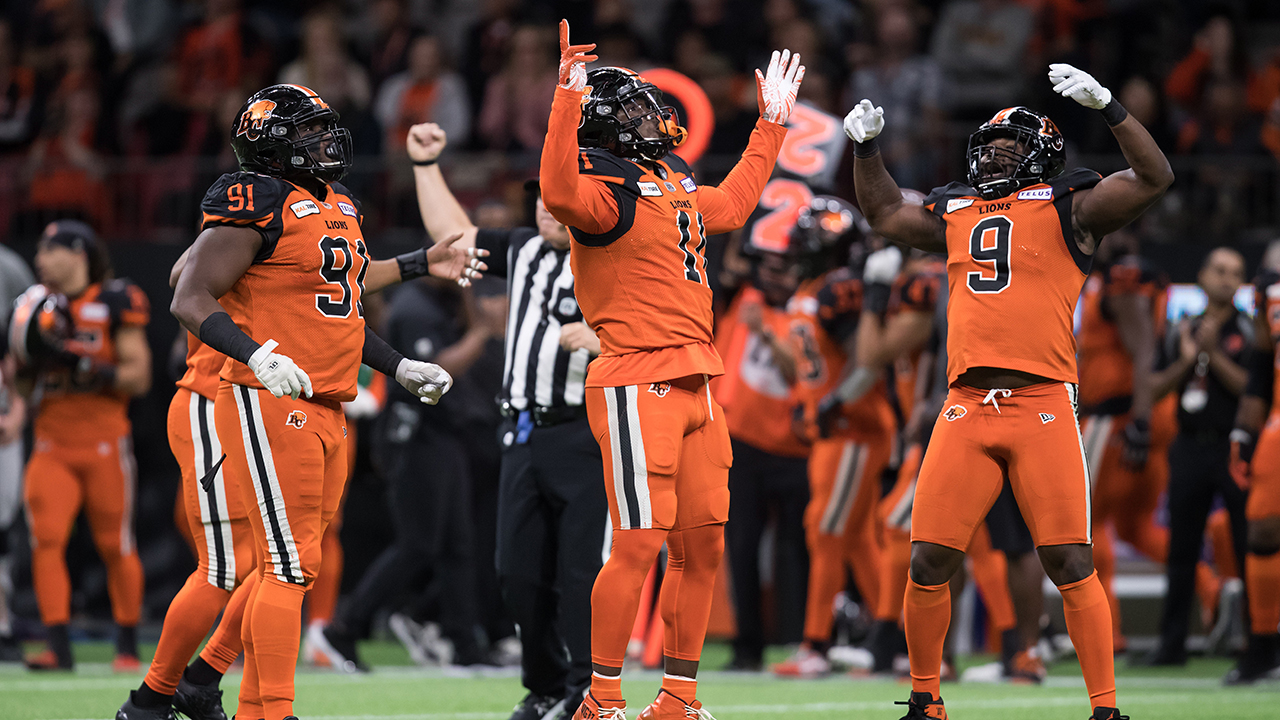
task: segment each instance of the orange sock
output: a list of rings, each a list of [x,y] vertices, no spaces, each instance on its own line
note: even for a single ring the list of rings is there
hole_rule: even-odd
[[[997,551],[991,547],[985,523],[979,526],[979,532],[975,534],[975,540],[980,537],[984,538],[985,544],[971,543],[969,554],[972,565],[972,576],[990,616],[992,628],[999,632],[1016,627],[1016,617],[1009,589],[1007,559],[1003,552]]]
[[[835,596],[843,588],[845,581],[843,539],[839,536],[821,533],[815,527],[806,534],[810,558],[808,588],[803,638],[807,641],[824,643],[829,642],[833,620],[832,608]]]
[[[243,650],[242,625],[246,607],[258,581],[257,572],[252,572],[232,594],[223,611],[222,617],[212,636],[201,652],[200,657],[218,672],[225,674],[227,670]]]
[[[1085,579],[1059,587],[1063,600],[1065,617],[1068,633],[1077,652],[1087,690],[1093,707],[1116,707],[1116,700],[1112,627],[1107,596],[1095,572]]]
[[[262,583],[259,567],[252,572],[252,584],[246,583],[249,588],[242,613],[241,628],[241,637],[245,661],[238,699],[238,706],[234,716],[244,718],[265,718],[261,697],[258,668],[252,633],[252,622],[255,600]]]
[[[933,586],[922,586],[909,578],[904,600],[905,630],[909,654],[913,692],[929,692],[933,698],[940,697],[940,674],[944,644],[950,621],[951,609],[951,596],[949,583]]]
[[[659,597],[664,627],[664,656],[680,660],[699,661],[710,615],[716,577],[724,547],[723,525],[711,525],[679,531],[672,531],[667,534],[668,562]],[[668,687],[668,691],[689,703],[695,699],[691,692],[687,697]]]
[[[250,618],[261,700],[266,720],[280,720],[293,714],[292,704],[294,699],[294,674],[297,662],[301,632],[301,612],[306,590],[303,586],[281,581],[272,575],[260,577]]]
[[[321,565],[314,582],[307,594],[307,612],[309,622],[318,622],[327,623],[334,613],[339,596],[344,560],[341,543],[339,537],[340,527],[339,523],[330,523],[323,536],[321,547]]]
[[[1113,643],[1121,637],[1119,602],[1113,590],[1113,585],[1115,570],[1115,560],[1113,544],[1110,533],[1111,529],[1109,525],[1095,522],[1093,556],[1096,574],[1103,590],[1107,597],[1109,610],[1111,614]]]
[[[843,540],[844,546],[844,559],[850,568],[857,588],[870,615],[876,618],[879,614],[880,583],[882,558],[873,516],[851,517]],[[827,608],[827,616],[834,619],[831,611],[834,595]]]
[[[1264,556],[1248,552],[1245,563],[1246,579],[1252,633],[1258,635],[1276,635],[1280,624],[1280,552]]]
[[[154,657],[144,681],[148,687],[160,694],[173,695],[183,671],[231,595],[227,591],[209,584],[207,571],[198,569],[190,575],[169,606]]]
[[[593,587],[591,629],[592,663],[609,667],[622,668],[628,642],[638,609],[641,590],[649,570],[662,547],[668,531],[657,529],[628,529],[614,531],[610,556],[599,573]],[[597,691],[593,674],[593,692],[599,700],[621,700],[621,694],[615,689],[614,693],[606,696]]]
[[[622,698],[620,679],[621,667],[617,667],[619,675],[608,676],[593,672],[590,685],[590,691],[595,698],[600,701],[621,702]]]
[[[697,684],[696,679],[664,673],[661,688],[671,694],[688,704],[692,704],[696,698],[696,692]]]
[[[911,549],[910,533],[894,528],[886,528],[883,536],[885,547],[881,555],[881,565],[880,593],[875,619],[896,623],[901,619],[904,596],[908,579]]]

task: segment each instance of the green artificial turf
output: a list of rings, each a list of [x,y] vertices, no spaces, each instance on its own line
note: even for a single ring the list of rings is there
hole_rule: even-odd
[[[523,693],[515,670],[480,673],[411,667],[403,650],[393,643],[372,642],[362,645],[362,656],[377,667],[371,675],[342,676],[300,667],[295,712],[305,720],[504,720]],[[888,679],[853,679],[845,675],[814,681],[778,680],[767,674],[713,672],[728,660],[728,648],[719,644],[708,646],[698,696],[718,720],[793,716],[801,720],[898,720],[903,710],[891,703],[906,698],[908,686]],[[1239,720],[1279,718],[1280,683],[1244,688],[1223,688],[1218,680],[1230,665],[1226,660],[1194,660],[1184,669],[1130,669],[1121,662],[1117,664],[1121,709],[1135,720],[1155,718],[1162,720]],[[111,650],[108,644],[86,643],[75,646],[79,665],[74,673],[31,674],[14,665],[0,665],[0,720],[111,720],[129,690],[138,685],[142,675],[113,675],[108,665]],[[1085,720],[1090,711],[1075,662],[1061,662],[1052,667],[1050,679],[1041,687],[969,684],[946,685],[943,690],[950,716],[958,720]],[[654,696],[661,680],[657,671],[628,671],[624,676],[624,692],[631,700],[632,718]],[[228,713],[234,712],[238,674],[223,679]],[[774,651],[770,660],[781,659],[782,651]]]

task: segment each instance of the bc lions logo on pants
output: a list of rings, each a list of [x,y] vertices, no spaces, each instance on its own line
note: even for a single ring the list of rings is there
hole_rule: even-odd
[[[300,430],[305,424],[307,420],[307,417],[305,413],[299,410],[292,410],[286,419],[286,424]]]
[[[658,382],[656,383],[651,383],[648,391],[655,394],[660,398],[664,397],[669,393],[671,386],[669,382]]]
[[[945,419],[949,422],[957,420],[963,417],[967,414],[967,409],[961,405],[956,404],[948,408],[944,414]]]

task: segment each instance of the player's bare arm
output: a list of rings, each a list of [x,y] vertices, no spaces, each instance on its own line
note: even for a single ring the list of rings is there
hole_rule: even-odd
[[[1072,220],[1077,242],[1084,253],[1092,254],[1102,236],[1123,227],[1137,218],[1161,197],[1175,178],[1167,159],[1147,130],[1121,106],[1108,89],[1087,73],[1067,64],[1054,64],[1049,66],[1049,80],[1054,83],[1054,91],[1084,106],[1101,111],[1116,138],[1130,168],[1109,175],[1091,189],[1078,192],[1073,199]]]
[[[1153,373],[1150,380],[1151,385],[1153,402],[1159,400],[1175,389],[1183,377],[1195,367],[1199,352],[1198,347],[1191,333],[1189,321],[1183,320],[1177,327],[1178,334],[1177,357],[1164,369]]]
[[[488,267],[479,259],[488,255],[488,251],[474,247],[477,229],[449,189],[438,164],[438,158],[447,145],[446,132],[433,122],[411,126],[406,141],[408,155],[413,163],[418,203],[424,226],[432,239],[446,238],[426,250],[432,276],[455,280],[461,286],[466,287]]]
[[[132,397],[138,397],[146,394],[151,387],[152,375],[151,371],[152,367],[150,347],[147,342],[145,328],[140,326],[126,326],[116,330],[113,337],[116,349],[117,361],[114,372],[113,389]]]
[[[855,143],[854,180],[858,205],[875,232],[897,243],[934,253],[946,253],[945,222],[921,204],[904,198],[902,191],[887,171],[875,140],[884,127],[883,110],[864,99],[849,112],[844,121],[845,132]]]

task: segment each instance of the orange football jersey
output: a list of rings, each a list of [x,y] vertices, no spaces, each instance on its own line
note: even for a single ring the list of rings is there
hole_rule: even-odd
[[[223,175],[209,190],[202,205],[205,228],[221,225],[253,228],[263,235],[263,245],[253,264],[219,301],[239,327],[259,343],[276,340],[278,352],[291,358],[310,377],[315,397],[343,401],[354,399],[365,336],[365,323],[361,301],[364,277],[370,263],[362,234],[358,206],[343,185],[331,182],[323,199],[283,179],[243,172]],[[253,372],[243,363],[226,358],[220,377],[236,384],[262,388]]]
[[[42,392],[41,406],[34,423],[35,432],[42,437],[71,439],[113,437],[128,431],[128,397],[110,388],[78,388],[70,369],[55,367],[40,371],[39,380]],[[73,331],[72,338],[66,342],[67,349],[101,364],[114,364],[118,362],[114,340],[115,331],[123,327],[144,327],[149,321],[149,303],[144,293],[135,285],[125,280],[109,280],[103,283],[91,285],[77,297],[68,301]]]
[[[847,267],[841,267],[805,283],[788,303],[792,343],[797,359],[797,397],[804,403],[806,418],[815,419],[819,400],[837,388],[843,378],[848,357],[845,350],[845,342],[856,333],[863,302],[863,284]],[[872,390],[852,405],[847,404],[834,434],[842,436],[884,432],[893,427],[895,421],[887,397],[885,385],[881,379]]]
[[[220,372],[228,358],[202,342],[193,334],[188,332],[188,346],[186,358],[186,372],[176,383],[177,387],[184,388],[211,400],[215,399],[220,378]]]
[[[715,400],[723,407],[730,436],[766,452],[787,457],[807,457],[809,446],[798,438],[792,428],[792,415],[796,401],[792,387],[774,364],[772,349],[758,334],[751,332],[742,317],[743,306],[756,303],[761,309],[763,325],[771,330],[778,339],[785,342],[789,334],[789,318],[785,310],[768,305],[760,291],[753,287],[745,287],[737,296],[717,326],[715,346],[724,361],[725,373],[711,383]]]
[[[1154,337],[1162,339],[1167,321],[1167,279],[1149,263],[1140,257],[1130,256],[1121,259],[1110,266],[1093,273],[1086,282],[1081,299],[1082,306],[1079,345],[1080,407],[1086,411],[1114,402],[1121,404],[1109,412],[1117,413],[1126,411],[1133,392],[1133,361],[1125,347],[1107,301],[1111,298],[1122,295],[1141,295],[1149,298],[1151,303]]]
[[[612,387],[667,380],[695,374],[720,375],[724,369],[713,345],[712,293],[707,276],[705,249],[707,236],[741,228],[755,206],[773,168],[786,128],[761,120],[740,162],[718,187],[697,185],[690,167],[676,155],[667,155],[662,161],[638,163],[599,149],[578,150],[577,131],[581,116],[581,94],[558,87],[542,157],[540,181],[544,201],[549,211],[571,229],[571,262],[577,299],[585,319],[600,337],[602,352],[588,367],[587,387]]]
[[[1072,193],[1097,185],[1102,176],[1092,170],[1076,169],[1045,183],[1039,183],[997,200],[983,200],[969,187],[958,182],[932,191],[924,205],[945,221],[949,298],[947,317],[948,382],[952,382],[970,368],[989,367],[1025,372],[1064,382],[1078,382],[1073,313],[1092,260],[1078,249],[1071,228]]]
[[[889,318],[901,312],[918,312],[932,315],[936,310],[940,298],[941,284],[946,281],[946,269],[944,261],[931,258],[913,271],[900,275],[895,281],[892,289],[888,311]],[[901,356],[894,361],[894,379],[899,405],[905,420],[909,420],[914,409],[919,360],[924,348],[918,348]]]
[[[1270,330],[1273,347],[1280,346],[1280,273],[1270,270],[1263,270],[1254,281],[1255,303],[1256,312],[1266,312],[1266,317]],[[1276,352],[1275,365],[1276,382],[1274,383],[1271,407],[1273,411],[1280,407],[1280,352]]]

